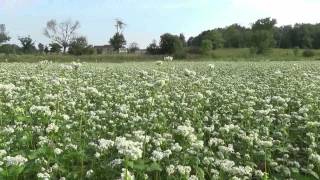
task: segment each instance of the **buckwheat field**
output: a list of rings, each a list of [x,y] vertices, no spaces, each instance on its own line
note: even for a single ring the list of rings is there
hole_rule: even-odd
[[[57,64],[44,61],[36,64],[18,63],[2,63],[0,70],[0,179],[9,180],[27,180],[102,179],[111,180],[115,179],[134,180],[163,180],[268,179],[320,179],[320,62],[262,62],[258,63],[240,62],[159,62],[155,63],[91,64],[85,63]]]

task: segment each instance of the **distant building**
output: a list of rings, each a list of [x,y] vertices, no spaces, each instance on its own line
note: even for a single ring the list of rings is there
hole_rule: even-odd
[[[94,46],[94,50],[95,48],[97,52],[97,54],[109,54],[113,53],[113,47],[110,45],[104,45],[100,46]]]
[[[146,54],[147,53],[146,49],[140,49],[136,51],[135,50],[135,54]]]
[[[128,49],[126,48],[120,48],[119,51],[120,54],[127,54],[128,53]]]

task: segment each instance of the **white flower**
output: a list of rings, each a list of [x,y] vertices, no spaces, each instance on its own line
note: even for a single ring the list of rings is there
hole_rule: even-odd
[[[6,162],[7,166],[22,166],[29,160],[21,155],[17,155],[13,157],[9,156],[4,157],[3,160]]]
[[[87,171],[86,174],[86,178],[90,178],[93,174],[95,172],[91,169]]]
[[[173,57],[171,56],[166,56],[165,58],[164,56],[164,61],[173,61]]]
[[[6,150],[1,149],[0,152],[0,158],[7,154]]]
[[[124,137],[117,137],[115,141],[115,145],[118,150],[118,153],[126,156],[127,157],[133,159],[131,160],[136,160],[142,157],[142,147],[143,143],[141,142],[136,142],[129,140],[128,140]]]
[[[98,152],[96,152],[95,155],[96,158],[100,158],[101,154]]]
[[[212,64],[207,65],[209,66],[209,68],[213,70],[215,67],[215,66],[216,65]]]
[[[164,157],[164,156],[163,152],[158,150],[154,150],[152,153],[152,155],[151,160],[154,161],[159,161],[163,159]]]
[[[156,61],[157,66],[158,65],[162,65],[163,63],[163,61]]]
[[[61,149],[57,148],[54,149],[54,154],[56,155],[60,155],[63,151]]]
[[[49,174],[46,172],[41,172],[37,174],[37,177],[42,180],[49,180],[50,178],[50,174]]]
[[[50,133],[52,132],[57,133],[59,129],[59,127],[53,123],[51,123],[51,125],[50,123],[46,129],[46,132],[49,133]]]
[[[185,69],[184,72],[186,76],[196,76],[196,72],[188,69]]]
[[[189,175],[191,171],[191,167],[190,166],[186,166],[178,165],[177,168],[178,172],[182,175]]]
[[[180,143],[175,143],[171,148],[172,151],[179,152],[183,149],[182,148],[179,144]]]
[[[320,165],[320,155],[316,154],[312,153],[314,154],[311,154],[310,158],[311,160],[319,165]]]
[[[98,141],[99,145],[98,148],[102,151],[108,150],[110,147],[114,146],[114,141],[111,140],[101,139],[99,140]]]
[[[32,115],[41,114],[48,116],[51,116],[52,113],[49,106],[37,106],[33,105],[30,109],[31,110],[29,110]]]
[[[123,168],[122,171],[121,176],[121,180],[135,180],[135,177],[133,173],[132,173],[128,170]]]
[[[198,180],[198,177],[194,175],[192,175],[187,179],[190,180]]]
[[[175,166],[174,165],[170,165],[166,167],[166,172],[169,174],[167,175],[171,175],[175,173]]]
[[[114,167],[122,164],[123,160],[124,159],[114,159],[114,160],[110,162],[110,164],[114,169]]]

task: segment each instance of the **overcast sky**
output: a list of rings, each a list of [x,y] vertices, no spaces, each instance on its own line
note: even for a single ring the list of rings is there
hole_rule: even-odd
[[[9,33],[12,38],[11,42],[16,43],[18,36],[24,36],[29,35],[38,43],[49,43],[48,39],[43,34],[43,29],[47,21],[51,19],[57,19],[59,22],[67,19],[78,20],[82,23],[78,34],[87,36],[89,43],[96,45],[107,44],[109,39],[115,32],[114,21],[115,18],[122,18],[128,25],[124,32],[127,39],[128,43],[137,42],[143,48],[154,39],[158,40],[160,35],[166,32],[177,34],[184,33],[187,37],[194,36],[205,30],[221,27],[236,23],[247,26],[259,18],[269,17],[276,18],[279,25],[299,23],[315,23],[320,22],[320,0],[144,0],[146,1],[138,0],[0,0],[0,24],[6,24]]]

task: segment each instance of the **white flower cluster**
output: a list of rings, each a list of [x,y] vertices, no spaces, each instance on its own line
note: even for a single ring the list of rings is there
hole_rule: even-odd
[[[29,111],[32,115],[40,114],[48,116],[51,116],[52,113],[49,107],[50,106],[37,106],[33,105],[33,107],[32,105]]]
[[[114,146],[114,141],[108,140],[101,138],[103,139],[99,139],[98,142],[98,149],[101,151],[105,151]]]
[[[49,133],[57,133],[59,129],[59,125],[58,127],[55,123],[51,123],[51,125],[50,123],[46,129],[46,132]]]
[[[22,166],[29,160],[21,155],[17,155],[15,156],[7,156],[2,159],[6,162],[7,167],[8,166]]]
[[[114,143],[118,151],[118,153],[123,155],[133,160],[136,160],[142,157],[142,153],[143,153],[142,149],[143,143],[141,142],[137,142],[129,140],[124,137],[117,137]]]
[[[166,56],[165,58],[164,56],[164,61],[173,61],[173,57],[171,56]]]

